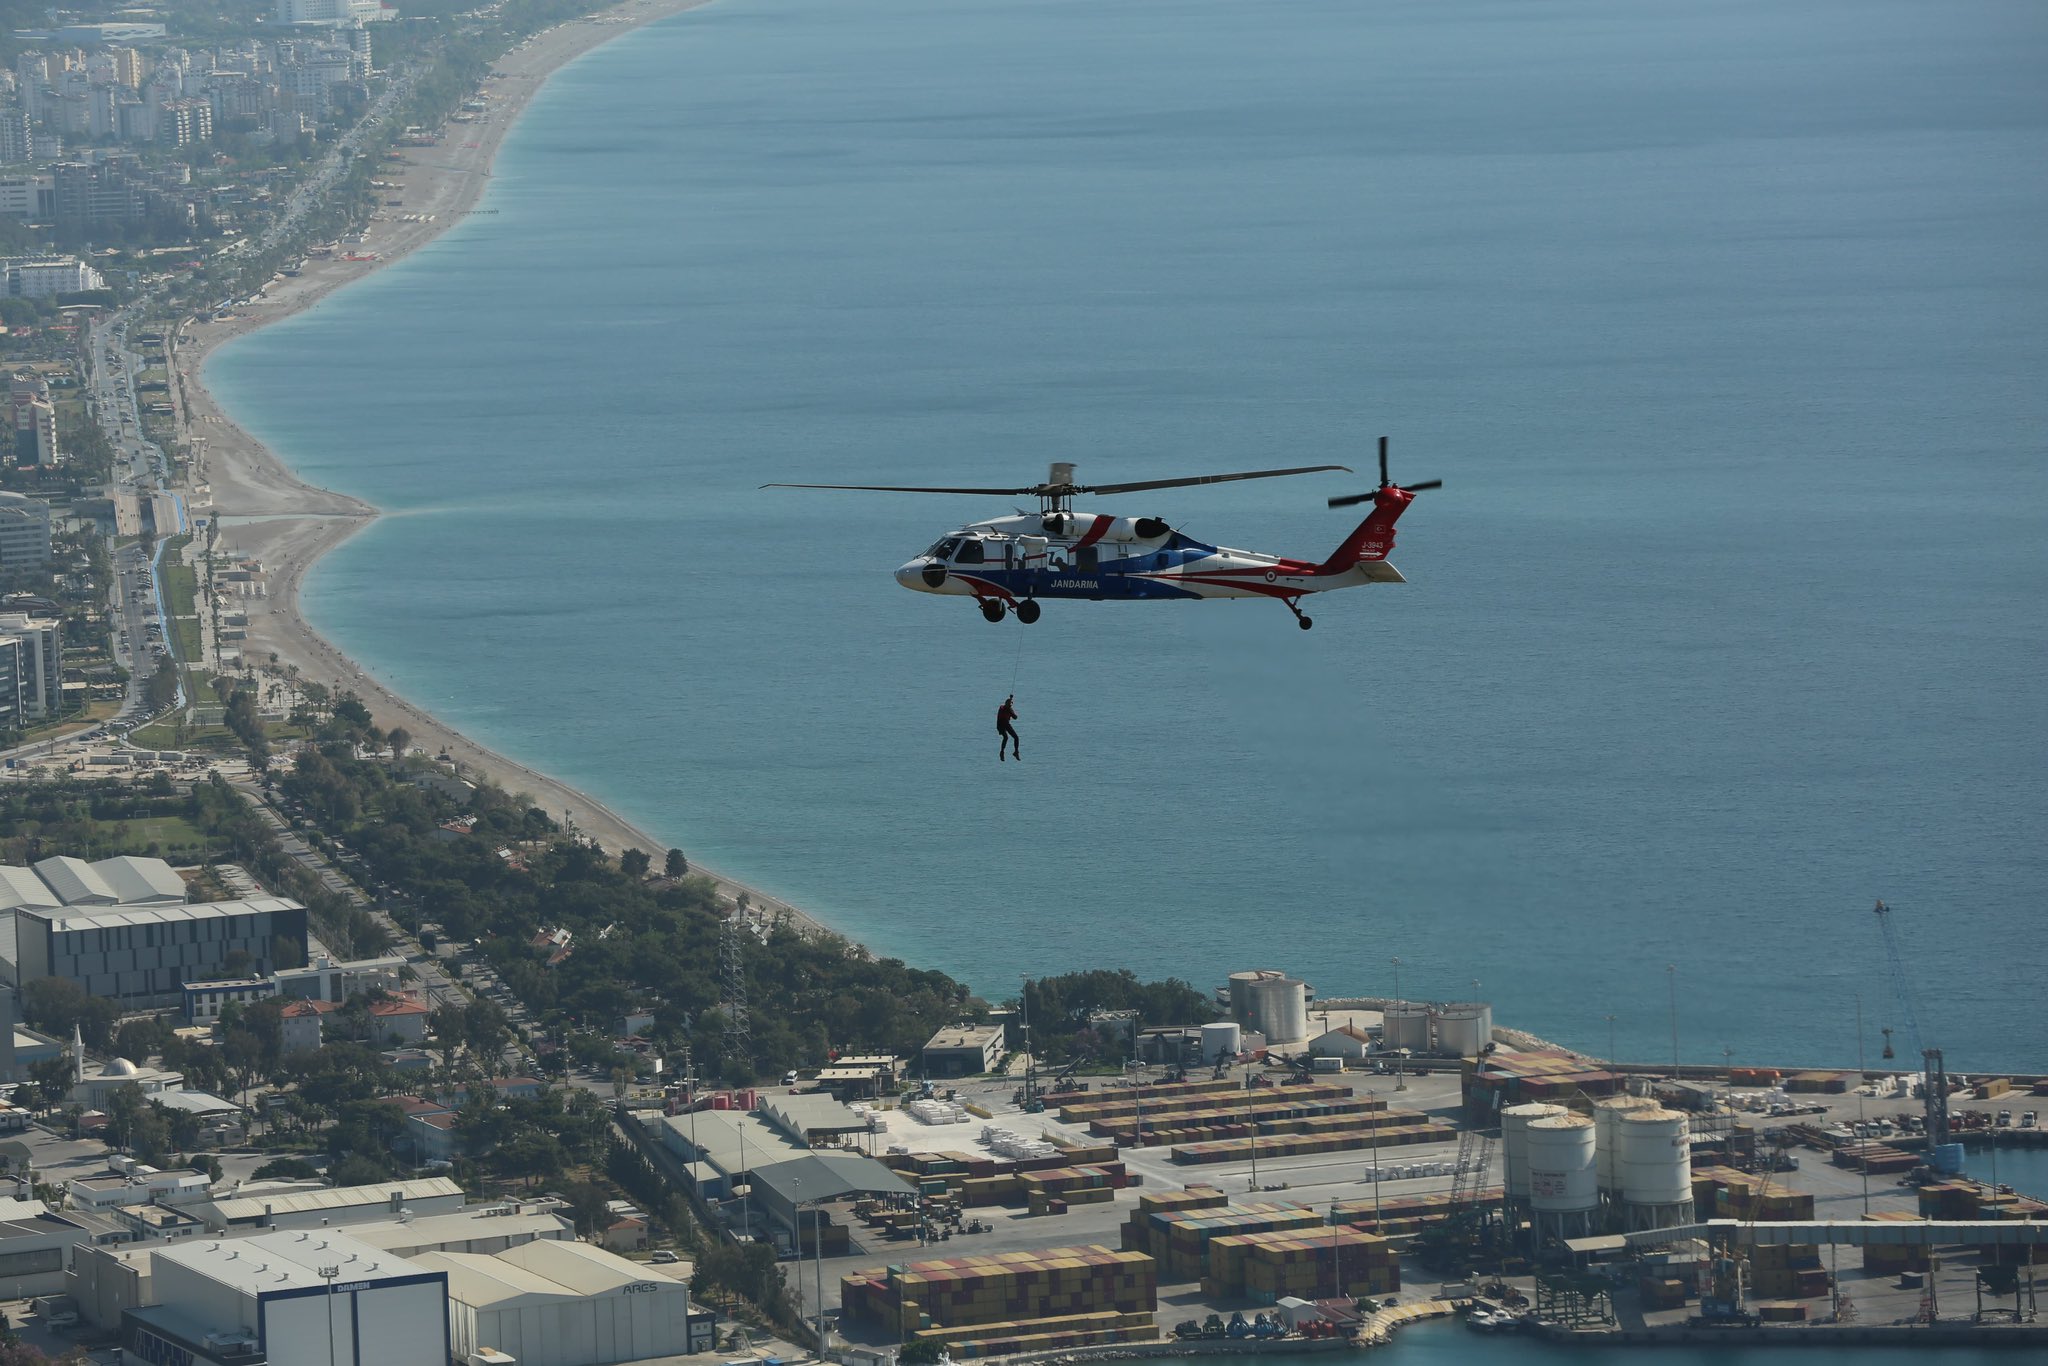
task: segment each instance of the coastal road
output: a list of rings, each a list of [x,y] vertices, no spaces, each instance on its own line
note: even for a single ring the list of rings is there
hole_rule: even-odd
[[[232,785],[268,827],[287,856],[318,878],[323,888],[367,912],[386,933],[416,975],[431,1007],[466,1006],[472,1001],[469,993],[451,979],[438,956],[429,953],[320,851],[311,846],[269,802],[259,783],[239,780]]]

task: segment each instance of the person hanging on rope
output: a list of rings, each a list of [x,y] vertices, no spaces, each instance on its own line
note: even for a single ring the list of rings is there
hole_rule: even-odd
[[[1007,760],[1010,750],[1014,749],[1016,759],[1021,762],[1021,749],[1018,734],[1013,725],[1018,714],[1014,704],[1014,694],[1011,694],[999,708],[997,715],[997,727],[999,738],[999,761]]]

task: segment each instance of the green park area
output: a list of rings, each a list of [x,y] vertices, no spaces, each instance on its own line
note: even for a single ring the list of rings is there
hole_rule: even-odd
[[[205,842],[201,831],[182,816],[154,815],[123,819],[99,819],[75,815],[57,825],[44,828],[39,835],[17,834],[0,840],[6,863],[19,866],[58,851],[91,860],[125,854],[166,857],[175,862],[199,859]]]

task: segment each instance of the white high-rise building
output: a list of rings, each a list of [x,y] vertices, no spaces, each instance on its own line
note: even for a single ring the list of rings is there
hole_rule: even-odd
[[[56,714],[61,709],[63,661],[63,623],[57,620],[33,618],[24,613],[0,613],[0,635],[22,641],[23,711],[29,719],[39,719]]]

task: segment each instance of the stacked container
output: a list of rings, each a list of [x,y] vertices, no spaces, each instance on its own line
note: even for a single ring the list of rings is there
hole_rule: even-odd
[[[1928,1245],[1906,1245],[1867,1244],[1862,1249],[1862,1265],[1865,1270],[1890,1276],[1906,1272],[1925,1272],[1929,1270],[1931,1249]],[[1867,1221],[1893,1223],[1914,1223],[1923,1221],[1921,1216],[1908,1211],[1886,1211],[1865,1215]]]
[[[841,1307],[848,1320],[871,1322],[906,1337],[929,1327],[1018,1323],[1095,1312],[1154,1313],[1157,1301],[1157,1265],[1150,1256],[1092,1245],[921,1262],[868,1270],[841,1279]]]
[[[1251,1156],[1278,1157],[1396,1147],[1445,1142],[1455,1139],[1458,1131],[1445,1122],[1430,1120],[1414,1125],[1396,1125],[1380,1129],[1365,1127],[1322,1133],[1237,1138],[1177,1146],[1171,1151],[1172,1160],[1183,1165],[1242,1161]]]
[[[1391,1243],[1385,1238],[1349,1226],[1224,1236],[1210,1240],[1207,1273],[1202,1281],[1204,1298],[1213,1301],[1244,1297],[1265,1305],[1289,1296],[1310,1299],[1332,1296],[1383,1295],[1400,1290],[1398,1259]]]
[[[1163,1252],[1160,1261],[1160,1278],[1170,1282],[1196,1281],[1206,1274],[1208,1243],[1216,1237],[1281,1230],[1299,1230],[1318,1226],[1322,1222],[1318,1211],[1290,1202],[1261,1202],[1216,1208],[1157,1211],[1144,1215],[1152,1228],[1152,1245]]]

